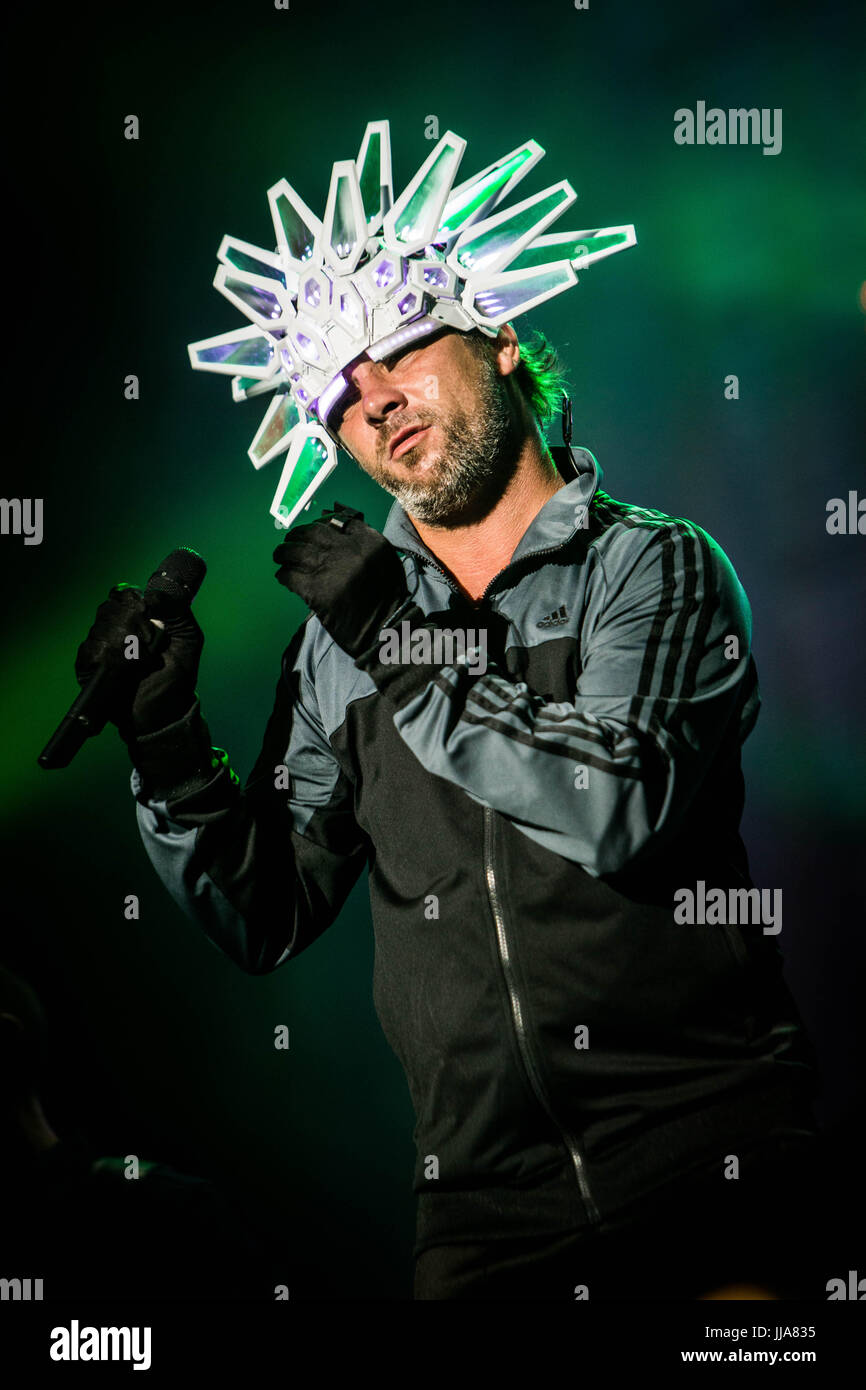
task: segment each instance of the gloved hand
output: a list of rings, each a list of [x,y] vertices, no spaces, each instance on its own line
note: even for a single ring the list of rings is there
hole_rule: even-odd
[[[441,664],[434,659],[427,663],[413,656],[408,662],[384,662],[381,653],[380,633],[385,627],[408,628],[409,638],[423,628],[434,634],[438,627],[477,629],[480,622],[504,644],[499,628],[509,626],[501,618],[466,598],[453,598],[447,610],[427,615],[410,600],[403,567],[396,550],[377,532],[365,524],[361,513],[335,502],[333,513],[325,512],[320,519],[293,532],[274,551],[274,561],[281,565],[276,579],[303,598],[341,648],[355,660],[355,665],[370,676],[382,696],[398,709],[411,700],[436,677]],[[473,679],[462,662],[463,680]]]
[[[98,607],[93,624],[76,657],[75,672],[80,685],[85,686],[99,665],[107,665],[118,675],[108,716],[126,742],[162,729],[182,718],[192,708],[204,636],[190,608],[179,617],[162,619],[164,627],[159,629],[150,619],[158,616],[162,595],[144,592],[132,585],[120,584],[111,589],[108,599]],[[130,659],[126,656],[128,636],[138,637],[138,657]]]
[[[333,511],[325,511],[317,521],[292,530],[272,554],[278,566],[277,581],[303,598],[336,643],[353,658],[366,651],[377,639],[380,631],[409,596],[403,564],[397,551],[380,533],[365,523],[362,513],[336,502]]]

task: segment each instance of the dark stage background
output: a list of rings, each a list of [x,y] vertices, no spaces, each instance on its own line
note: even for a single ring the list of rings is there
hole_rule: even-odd
[[[364,880],[331,930],[295,962],[264,978],[244,976],[178,911],[150,867],[138,838],[125,751],[110,728],[64,772],[43,773],[35,758],[74,694],[73,655],[111,584],[144,581],[164,554],[181,543],[200,550],[210,569],[195,607],[206,636],[199,691],[213,735],[245,778],[258,752],[285,646],[306,610],[275,583],[269,505],[281,462],[255,474],[245,452],[270,397],[234,405],[228,379],[190,371],[185,344],[247,322],[211,286],[222,234],[272,246],[266,189],[284,175],[321,216],[333,160],[355,156],[367,119],[390,118],[397,191],[427,155],[426,118],[469,139],[460,179],[533,136],[548,153],[512,201],[567,176],[578,191],[574,227],[636,223],[638,246],[582,273],[579,286],[516,323],[544,328],[567,361],[573,386],[576,440],[596,453],[611,495],[695,519],[730,555],[751,601],[764,711],[744,751],[748,801],[743,829],[757,885],[783,889],[785,974],[819,1053],[824,1124],[851,1125],[859,1116],[863,1047],[864,536],[827,534],[827,501],[863,490],[864,224],[862,6],[713,5],[555,0],[429,7],[239,4],[163,4],[46,8],[16,22],[10,52],[28,71],[27,98],[7,114],[7,336],[15,346],[8,369],[3,496],[44,498],[43,543],[3,535],[3,934],[0,956],[38,987],[54,1029],[60,1064],[48,1111],[57,1129],[75,1127],[107,1154],[139,1153],[215,1179],[278,1241],[292,1297],[411,1297],[413,1121],[404,1075],[381,1034],[371,1003],[372,935]],[[783,149],[773,157],[756,146],[677,146],[673,111],[708,106],[783,108]],[[345,458],[315,503],[349,502],[380,527],[391,502]],[[126,374],[140,376],[140,401],[123,399]],[[273,1028],[290,1027],[290,1051],[274,1051]],[[124,919],[125,895],[139,895],[140,920]],[[124,117],[140,117],[140,140],[124,139]],[[739,376],[739,400],[724,398],[727,375]]]

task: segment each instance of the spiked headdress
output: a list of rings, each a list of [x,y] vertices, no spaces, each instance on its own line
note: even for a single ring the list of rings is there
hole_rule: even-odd
[[[337,464],[335,441],[327,420],[349,383],[343,371],[364,354],[379,361],[408,342],[449,326],[495,337],[501,325],[577,283],[576,269],[636,244],[633,225],[578,231],[547,232],[551,224],[575,201],[576,194],[565,179],[504,210],[499,206],[545,153],[532,139],[457,186],[453,184],[467,142],[448,130],[397,199],[393,199],[388,121],[369,122],[356,160],[334,162],[324,219],[320,222],[285,178],[267,191],[278,244],[273,252],[226,235],[219,248],[215,287],[244,313],[252,325],[188,345],[193,368],[231,375],[234,400],[275,392],[247,453],[256,469],[287,452],[284,467],[270,511],[278,527],[288,527]]]

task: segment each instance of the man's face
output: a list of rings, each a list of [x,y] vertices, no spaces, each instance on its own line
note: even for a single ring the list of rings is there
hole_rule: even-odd
[[[425,523],[448,525],[466,519],[498,485],[501,492],[513,466],[522,425],[506,379],[520,358],[512,329],[501,334],[503,344],[478,353],[459,330],[447,330],[434,338],[415,341],[377,364],[365,356],[346,374],[352,384],[329,418],[329,426],[362,468],[399,501],[409,515]]]

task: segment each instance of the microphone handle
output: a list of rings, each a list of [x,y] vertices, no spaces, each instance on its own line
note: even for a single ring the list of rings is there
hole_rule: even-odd
[[[88,738],[98,735],[103,729],[107,721],[104,706],[116,674],[109,667],[102,665],[94,673],[87,685],[83,688],[58,726],[38,758],[38,764],[46,770],[51,770],[67,767]],[[150,622],[160,629],[164,629],[164,620],[151,617]]]
[[[118,673],[109,666],[100,665],[73,703],[38,757],[38,765],[47,770],[67,767],[88,738],[101,732],[107,721],[107,711],[111,701],[111,687]],[[164,628],[165,621],[178,616],[188,609],[200,586],[206,570],[202,557],[189,548],[183,547],[172,552],[150,578],[144,591],[150,611],[160,613],[160,618],[151,616],[150,620],[157,628]]]
[[[100,666],[73,703],[38,758],[39,765],[48,770],[67,767],[88,738],[100,733],[106,722],[106,716],[102,708],[104,695],[110,687],[114,672],[108,666]]]

